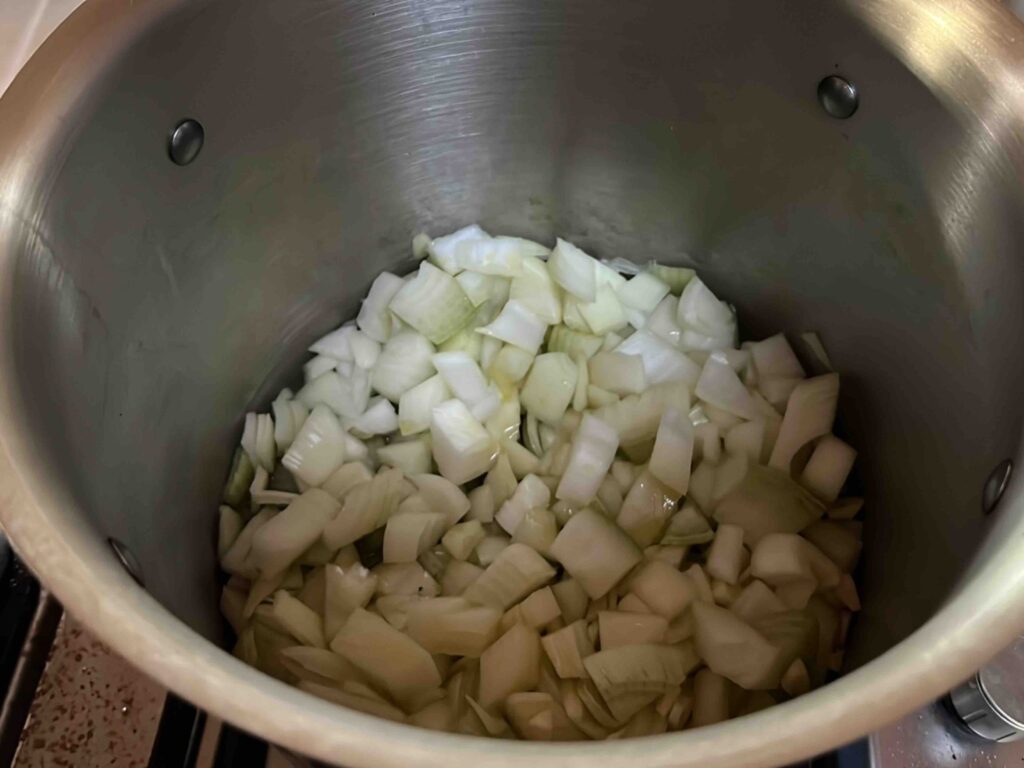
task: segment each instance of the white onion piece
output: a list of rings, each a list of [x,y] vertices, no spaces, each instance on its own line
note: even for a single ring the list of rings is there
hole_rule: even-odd
[[[442,537],[442,544],[453,558],[463,561],[467,560],[480,542],[485,538],[486,534],[480,521],[475,519],[452,526]]]
[[[683,381],[693,388],[701,373],[700,367],[681,352],[662,339],[644,328],[634,333],[615,348],[616,352],[629,355],[639,355],[642,359],[648,384],[655,384],[672,381]]]
[[[400,397],[398,414],[399,428],[402,435],[411,435],[429,430],[433,408],[450,399],[452,395],[450,389],[439,374],[431,377],[404,392]]]
[[[309,347],[309,351],[315,354],[329,357],[338,361],[352,361],[354,358],[349,339],[351,324],[346,324],[320,338]]]
[[[645,327],[650,332],[677,348],[680,348],[682,332],[676,321],[678,300],[675,296],[669,295],[662,299],[648,317]]]
[[[837,407],[839,388],[839,374],[830,373],[803,381],[793,390],[769,462],[770,466],[789,472],[794,455],[808,442],[831,432]]]
[[[724,302],[720,301],[697,276],[688,282],[679,300],[677,311],[677,322],[681,327],[709,335],[716,336],[735,325],[735,319],[731,310]]]
[[[363,300],[356,321],[357,327],[371,339],[379,343],[385,343],[390,336],[392,328],[391,318],[389,307],[391,301],[404,284],[404,280],[396,275],[386,272],[381,272],[374,280],[367,295]]]
[[[817,443],[799,481],[822,500],[831,503],[837,498],[854,464],[857,453],[851,446],[832,435],[827,435]]]
[[[592,302],[596,299],[597,279],[596,260],[572,244],[561,239],[557,239],[556,244],[548,260],[547,265],[554,281],[566,291],[584,302]]]
[[[296,434],[308,416],[309,411],[303,404],[295,400],[279,398],[272,403],[274,418],[274,439],[276,444],[278,457],[283,455],[290,446]]]
[[[477,225],[473,224],[441,237],[432,240],[426,247],[426,251],[430,258],[440,267],[450,274],[456,274],[459,270],[457,253],[460,246],[489,241],[492,237]]]
[[[495,276],[482,274],[478,272],[461,272],[456,276],[456,280],[474,307],[479,307],[491,298],[493,289],[492,282],[504,279]]]
[[[594,498],[615,457],[619,442],[617,431],[597,417],[589,413],[585,413],[573,438],[569,463],[555,492],[557,498],[580,504],[587,504]]]
[[[377,460],[383,465],[394,467],[400,470],[407,475],[412,475],[429,472],[432,465],[432,459],[430,445],[425,439],[413,439],[401,442],[393,442],[377,449],[376,454]]]
[[[471,239],[457,244],[455,248],[457,266],[462,269],[487,274],[514,278],[522,274],[524,270],[523,266],[525,258],[547,256],[549,249],[542,245],[522,238],[503,236],[498,236],[488,239]]]
[[[618,289],[618,297],[621,303],[628,307],[646,313],[652,312],[669,292],[669,286],[657,277],[649,272],[641,272],[633,277]]]
[[[527,475],[517,486],[514,493],[502,506],[494,517],[494,521],[500,525],[510,535],[514,533],[529,510],[538,507],[547,507],[551,498],[551,493],[546,484],[534,475]]]
[[[749,393],[723,354],[715,351],[708,357],[696,386],[697,397],[730,413],[748,420],[757,417],[757,410]]]
[[[665,410],[660,422],[649,464],[649,471],[656,478],[681,496],[686,494],[689,483],[694,444],[694,430],[689,418],[675,408],[670,407]]]
[[[451,337],[465,325],[474,314],[475,309],[455,279],[450,275],[427,262],[422,262],[415,277],[405,283],[391,301],[390,310],[402,320],[411,326],[433,343],[439,344]]]
[[[497,448],[494,440],[460,400],[453,399],[435,406],[432,411],[431,429],[432,451],[441,475],[457,484],[466,482],[488,471],[497,456]]]
[[[523,304],[515,300],[509,300],[498,315],[489,325],[475,329],[477,333],[493,337],[521,348],[532,354],[536,354],[544,338],[547,328],[545,321],[526,308]]]
[[[465,404],[479,421],[485,421],[500,405],[500,394],[488,382],[476,361],[464,352],[442,352],[432,356],[432,363],[453,394]]]
[[[679,296],[696,274],[695,269],[684,267],[676,267],[660,264],[655,261],[648,263],[647,269],[656,276],[668,285],[673,295]]]
[[[805,373],[791,346],[784,335],[780,333],[758,342],[751,343],[749,347],[756,370],[759,378],[804,379]]]
[[[431,359],[435,351],[428,339],[421,334],[411,331],[403,331],[392,336],[383,348],[372,373],[371,380],[373,388],[393,402],[399,402],[404,393],[431,377],[435,371]]]
[[[597,285],[594,302],[580,303],[577,309],[592,333],[600,335],[625,328],[630,322],[624,308],[617,297],[615,290],[611,285]]]
[[[581,354],[588,359],[600,351],[603,345],[603,341],[601,337],[585,332],[579,332],[562,325],[557,325],[552,328],[548,339],[547,352],[563,352],[574,358]]]
[[[347,418],[354,418],[363,412],[369,399],[370,384],[368,375],[363,369],[355,368],[349,376],[342,376],[339,372],[330,371],[305,385],[296,395],[296,400],[311,409],[320,404],[326,405],[339,416]]]
[[[337,369],[342,362],[335,358],[324,355],[318,355],[303,365],[303,378],[306,383],[312,381],[327,372]]]
[[[743,479],[719,500],[714,509],[715,518],[721,523],[732,523],[744,529],[746,542],[753,545],[766,535],[774,533],[797,533],[822,516],[824,506],[815,497],[784,473],[771,467],[750,464]]]
[[[446,528],[453,526],[466,515],[471,506],[470,500],[458,486],[444,477],[425,473],[415,475],[410,478],[417,488],[432,511],[444,514],[446,521]]]
[[[383,525],[398,509],[402,501],[412,494],[412,487],[397,469],[386,469],[379,472],[369,481],[355,486],[345,495],[342,509],[323,530],[323,541],[329,548],[337,549],[354,542]]]
[[[559,533],[550,550],[550,555],[560,562],[593,600],[603,596],[628,572],[642,559],[642,553],[629,536],[601,514],[589,508],[584,508],[572,516]]]
[[[280,462],[298,478],[309,485],[317,486],[324,482],[345,460],[346,436],[338,419],[326,406],[318,405],[311,412]]]
[[[647,382],[642,358],[638,355],[628,354],[620,352],[599,352],[590,359],[588,366],[589,379],[593,385],[617,394],[638,394],[647,388]]]
[[[561,420],[573,399],[578,375],[576,366],[567,354],[557,352],[541,354],[536,357],[520,393],[520,401],[524,409],[533,416],[548,424],[558,424]]]
[[[552,278],[545,263],[536,257],[530,256],[523,260],[521,274],[513,278],[510,288],[510,298],[516,300],[548,324],[555,325],[561,323],[562,317],[561,291]]]
[[[504,386],[509,386],[519,383],[526,375],[535,359],[533,354],[513,345],[506,344],[499,351],[491,365],[488,372],[492,379]]]
[[[347,419],[344,423],[347,429],[365,437],[388,434],[398,429],[398,416],[391,402],[381,396],[370,400],[364,413],[353,419]]]

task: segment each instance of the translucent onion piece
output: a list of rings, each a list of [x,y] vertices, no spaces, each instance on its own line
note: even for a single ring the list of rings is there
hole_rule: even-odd
[[[425,691],[440,686],[441,678],[430,654],[407,635],[393,628],[382,618],[362,609],[356,609],[331,643],[331,649],[349,660],[376,683],[381,686],[398,702],[406,704]]]
[[[647,547],[659,540],[668,520],[675,511],[678,495],[658,480],[647,470],[639,475],[623,501],[616,522],[640,547]]]
[[[535,550],[523,544],[513,543],[503,549],[485,571],[464,593],[464,597],[472,603],[494,607],[503,611],[536,589],[544,585],[554,577],[555,571]]]
[[[721,523],[731,523],[743,528],[745,541],[750,544],[755,544],[764,536],[771,533],[797,533],[822,516],[825,507],[815,497],[782,472],[771,467],[750,465],[745,477],[728,493],[723,496],[714,508],[715,518]]]
[[[601,514],[587,507],[572,516],[558,535],[549,553],[559,561],[592,599],[597,599],[603,596],[642,559],[642,553],[629,536]]]
[[[648,469],[652,475],[675,492],[679,497],[687,493],[689,483],[694,444],[694,430],[687,415],[672,407],[665,410],[660,422]]]
[[[750,567],[752,575],[774,586],[811,582],[823,588],[833,588],[838,584],[842,574],[838,566],[815,546],[799,535],[784,533],[772,533],[763,537],[753,549]]]
[[[737,584],[742,570],[746,567],[748,560],[748,555],[744,547],[744,530],[738,526],[723,523],[719,525],[715,533],[715,537],[708,552],[705,568],[710,576],[731,585]]]
[[[431,474],[419,474],[410,478],[417,487],[432,511],[443,514],[446,519],[446,529],[456,523],[466,515],[470,508],[470,501],[466,495],[457,485],[443,477]]]
[[[264,577],[281,573],[321,536],[324,528],[341,508],[339,502],[329,494],[317,488],[312,488],[300,496],[259,530],[253,537],[250,561]]]
[[[577,377],[577,367],[565,353],[546,353],[537,356],[520,393],[520,402],[526,411],[547,424],[557,425],[572,401],[575,392]]]
[[[434,375],[402,393],[399,400],[398,418],[401,435],[411,435],[426,431],[430,426],[433,408],[452,398],[451,391],[440,375]]]
[[[817,443],[800,478],[801,484],[825,502],[831,503],[837,498],[853,466],[857,454],[856,450],[841,440],[828,434]]]
[[[446,524],[445,515],[441,513],[420,513],[396,514],[387,519],[383,547],[383,559],[385,563],[414,562],[424,551],[438,543],[445,529]]]
[[[375,435],[386,435],[398,429],[398,416],[391,402],[381,396],[368,401],[366,412],[357,417],[345,421],[345,426],[354,433],[362,437],[369,437]]]
[[[520,691],[529,691],[537,686],[540,670],[541,643],[537,633],[522,624],[516,624],[483,653],[480,660],[480,705],[487,709],[496,707],[511,694]]]
[[[606,650],[632,644],[658,644],[663,642],[668,626],[666,619],[657,615],[616,611],[600,611],[598,615],[598,620],[601,650]]]
[[[693,579],[664,562],[657,560],[653,560],[645,563],[630,580],[629,585],[630,591],[637,595],[655,613],[670,621],[699,599],[699,590]]]
[[[586,621],[578,620],[563,628],[548,634],[541,638],[541,645],[559,678],[587,678],[587,673],[582,661],[594,652],[594,647],[588,635]]]
[[[536,507],[545,507],[549,504],[551,497],[550,489],[536,476],[531,474],[524,477],[509,500],[503,504],[501,508],[495,516],[493,520],[511,535],[515,532],[528,511]]]
[[[676,296],[680,295],[687,285],[694,277],[696,273],[693,269],[684,267],[676,267],[665,265],[652,261],[648,266],[648,270],[669,286],[672,293]]]
[[[562,325],[557,325],[550,330],[547,346],[547,352],[563,352],[574,358],[580,354],[589,359],[602,349],[603,341],[601,337],[585,332],[579,332]]]
[[[616,701],[625,697],[639,694],[657,697],[682,684],[688,674],[699,665],[699,659],[693,648],[688,645],[673,646],[635,644],[601,651],[584,658],[584,666],[594,684],[614,715]]]
[[[776,335],[750,345],[749,349],[759,378],[770,379],[803,379],[806,375],[792,348],[783,334]]]
[[[638,355],[632,355],[619,352],[599,352],[589,360],[588,370],[590,381],[593,385],[617,394],[637,394],[646,390],[647,384],[642,358]]]
[[[808,442],[831,432],[835,416],[839,390],[839,374],[830,373],[803,381],[793,390],[769,462],[770,466],[789,472],[794,455]]]
[[[479,657],[496,639],[501,612],[493,608],[471,605],[460,597],[426,599],[408,611],[407,633],[430,653],[445,654],[475,658]]]

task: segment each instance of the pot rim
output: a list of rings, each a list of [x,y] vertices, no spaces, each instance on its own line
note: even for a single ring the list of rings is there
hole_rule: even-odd
[[[1007,644],[1024,626],[1024,500],[1019,482],[1012,480],[1002,500],[1001,512],[962,586],[926,624],[881,656],[823,688],[773,708],[711,727],[626,741],[549,744],[511,742],[428,731],[375,718],[325,702],[264,675],[192,631],[130,579],[98,535],[70,512],[77,507],[68,490],[48,483],[45,462],[23,427],[18,393],[9,379],[0,383],[0,521],[20,555],[56,596],[95,636],[165,686],[213,714],[281,746],[329,762],[340,759],[353,768],[418,766],[447,768],[457,759],[482,768],[535,765],[539,761],[582,768],[598,761],[616,766],[754,768],[780,765],[834,748],[880,727],[945,693]],[[72,128],[52,116],[67,113],[90,97],[90,88],[151,25],[172,14],[200,12],[209,0],[88,0],[40,48],[0,101],[0,306],[7,306],[13,289],[14,232],[28,223],[17,219],[15,201],[49,155],[69,145]],[[986,125],[987,108],[996,103],[1016,115],[1024,114],[1024,54],[1005,31],[1017,21],[998,5],[945,0],[846,0],[851,9],[953,110],[959,111],[993,142]],[[970,79],[938,67],[918,43],[922,38],[954,55],[960,67],[969,67]],[[1024,141],[1009,141],[1008,157],[1014,169],[1024,169]],[[0,338],[0,364],[14,366],[10,333]]]

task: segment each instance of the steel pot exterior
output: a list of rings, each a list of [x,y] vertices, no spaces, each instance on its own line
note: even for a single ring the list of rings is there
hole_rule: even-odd
[[[944,693],[1024,627],[1024,498],[1012,478],[995,515],[982,520],[978,502],[988,467],[1018,455],[1022,270],[1012,257],[1024,243],[1019,177],[1024,165],[1024,53],[1012,18],[994,5],[943,0],[879,0],[841,5],[794,3],[784,12],[728,4],[687,11],[666,4],[527,4],[522,11],[495,0],[465,4],[312,2],[294,6],[257,0],[90,0],[43,46],[0,103],[0,443],[0,520],[17,548],[63,603],[99,637],[160,682],[218,716],[298,752],[348,766],[473,765],[774,766],[847,742]],[[669,259],[685,249],[760,328],[770,319],[823,330],[862,396],[846,411],[851,432],[862,422],[881,431],[863,434],[867,485],[899,507],[889,519],[868,519],[865,616],[858,629],[856,669],[820,690],[773,709],[701,730],[602,744],[522,744],[426,732],[330,706],[245,667],[217,646],[212,561],[213,500],[243,408],[264,403],[311,337],[350,311],[374,271],[402,264],[412,228],[441,229],[478,218],[493,228],[548,238],[555,231],[623,251],[631,245]],[[760,49],[780,62],[734,72],[714,44],[683,59],[722,81],[671,79],[673,25],[655,23],[690,11],[711,40],[743,39],[743,50]],[[863,96],[860,111],[844,126],[821,112],[813,96],[825,59],[845,46]],[[891,234],[892,251],[850,266],[849,242],[831,240],[840,258],[756,257],[761,241],[799,253],[800,236],[820,247],[839,231],[856,241],[858,228]],[[187,116],[205,121],[208,142],[193,167],[173,167],[164,154],[165,131]],[[138,557],[147,588],[139,588],[112,556],[106,537],[123,539]],[[671,137],[688,129],[683,116],[702,126],[714,152],[685,154]],[[841,289],[863,269],[878,270],[878,296],[850,298]],[[217,50],[253,52],[271,30],[280,35],[266,61],[217,59]],[[935,424],[935,439],[906,438],[882,422],[894,414],[908,425]],[[747,223],[774,198],[799,195],[785,217]],[[800,189],[830,162],[842,164],[835,187]],[[183,515],[204,498],[209,505],[209,535]],[[816,196],[841,202],[834,224],[822,224]],[[283,256],[255,255],[259,270],[244,267],[255,241]],[[917,236],[943,256],[916,263]],[[331,253],[335,240],[357,254],[383,253],[390,261]],[[303,62],[346,63],[328,78]],[[699,224],[677,225],[676,209],[701,212]],[[921,205],[923,224],[897,209],[909,202]],[[882,135],[875,109],[883,112],[898,139]],[[845,146],[881,152],[884,168]],[[795,162],[803,139],[816,141],[804,162]],[[848,26],[831,42],[820,38],[840,21]],[[550,114],[566,98],[570,116]],[[246,311],[274,317],[246,323]],[[755,277],[772,290],[751,293]],[[886,346],[886,326],[900,343]],[[214,91],[232,77],[239,87]]]

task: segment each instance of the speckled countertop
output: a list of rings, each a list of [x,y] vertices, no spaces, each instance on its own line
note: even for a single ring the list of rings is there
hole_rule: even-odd
[[[39,684],[14,762],[15,768],[143,768],[147,767],[166,691],[89,635],[71,618],[65,615],[57,634],[47,665]]]

